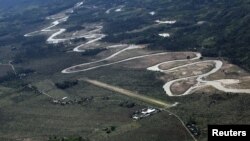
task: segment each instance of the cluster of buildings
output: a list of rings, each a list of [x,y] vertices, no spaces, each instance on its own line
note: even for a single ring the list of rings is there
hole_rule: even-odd
[[[160,109],[148,107],[149,108],[145,108],[141,110],[139,110],[135,112],[134,113],[132,116],[133,119],[137,120],[150,116],[160,112],[162,111]]]

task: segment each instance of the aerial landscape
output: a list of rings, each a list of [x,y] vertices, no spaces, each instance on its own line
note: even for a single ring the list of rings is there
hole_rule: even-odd
[[[126,0],[12,0],[0,0],[0,141],[143,141],[206,141],[208,133],[207,126],[213,124],[250,124],[250,24],[250,0]]]

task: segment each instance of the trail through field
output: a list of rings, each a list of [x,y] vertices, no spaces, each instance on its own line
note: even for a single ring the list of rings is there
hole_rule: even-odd
[[[0,62],[0,65],[5,66],[10,66],[14,74],[17,75],[17,73],[15,67],[12,63],[12,61],[9,61],[8,64],[1,64]]]
[[[161,108],[168,108],[173,106],[175,104],[170,104],[166,102],[156,99],[134,92],[124,89],[114,86],[107,84],[96,80],[92,80],[85,78],[80,79],[78,80],[82,80],[86,82],[102,88],[107,89],[112,91],[117,92],[123,95],[125,95],[144,102],[148,104],[152,105],[152,104]]]
[[[78,80],[81,80],[96,86],[102,88],[119,93],[126,96],[139,100],[146,103],[150,105],[154,105],[159,107],[160,108],[164,111],[168,112],[171,115],[178,119],[182,125],[189,134],[193,139],[194,141],[198,141],[197,140],[194,136],[189,130],[186,126],[183,120],[177,115],[169,111],[168,108],[173,107],[177,105],[177,103],[172,104],[165,102],[161,100],[156,99],[143,95],[125,89],[119,88],[120,87],[110,85],[96,80],[91,80],[86,78],[82,78]]]

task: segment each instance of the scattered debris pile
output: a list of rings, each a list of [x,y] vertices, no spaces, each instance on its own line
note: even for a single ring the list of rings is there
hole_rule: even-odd
[[[62,105],[62,106],[66,105],[70,105],[77,104],[82,105],[92,102],[94,98],[93,96],[89,96],[91,97],[86,97],[84,98],[71,100],[67,97],[63,97],[62,99],[53,99],[52,102],[53,104],[58,105]]]
[[[41,94],[41,95],[45,93],[39,90],[38,89],[37,87],[31,84],[27,84],[29,85],[25,85],[24,88],[24,89],[32,91],[37,94]]]
[[[36,71],[32,69],[28,69],[30,68],[26,69],[18,69],[17,71],[17,75],[18,73],[19,77],[24,77],[30,74],[36,73]]]
[[[134,112],[134,114],[132,116],[133,119],[137,120],[150,116],[160,112],[162,111],[160,109],[148,107],[149,108],[144,108],[144,109]]]

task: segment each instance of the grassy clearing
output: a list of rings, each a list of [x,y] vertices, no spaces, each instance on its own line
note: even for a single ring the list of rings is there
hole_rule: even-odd
[[[1,137],[9,138],[22,137],[26,137],[39,136],[45,139],[49,136],[56,135],[60,136],[75,135],[88,136],[97,129],[101,130],[103,128],[109,125],[114,125],[119,126],[131,122],[129,115],[134,109],[125,109],[118,106],[120,101],[112,101],[118,98],[110,98],[111,102],[108,102],[99,98],[88,104],[84,106],[75,105],[67,106],[63,106],[55,105],[51,104],[49,98],[42,95],[40,95],[32,98],[26,99],[19,103],[13,102],[5,106],[5,107],[1,112],[4,117],[10,117],[10,120],[4,120],[4,124],[0,127],[1,133]],[[110,95],[108,91],[101,90],[95,89],[95,93],[100,93],[104,95]],[[86,91],[84,96],[89,96],[93,94]],[[1,102],[7,100],[1,99]],[[20,93],[15,94],[20,96]]]
[[[17,92],[7,97],[11,103],[5,104],[4,108],[0,110],[1,116],[1,121],[0,138],[13,139],[17,138],[24,139],[28,138],[40,141],[48,139],[49,136],[55,135],[60,137],[71,136],[80,136],[89,138],[91,140],[106,140],[122,136],[127,138],[131,137],[130,134],[135,131],[139,132],[145,126],[148,132],[152,132],[152,135],[156,137],[160,134],[154,130],[156,129],[165,129],[166,124],[160,124],[151,128],[146,127],[155,121],[153,119],[149,118],[139,122],[134,121],[129,117],[133,112],[144,107],[141,102],[136,102],[137,104],[134,108],[128,109],[119,106],[119,103],[125,100],[131,101],[131,99],[126,97],[120,96],[112,92],[97,88],[85,83],[81,83],[74,88],[70,88],[67,93],[73,96],[83,97],[84,96],[94,96],[94,100],[91,102],[84,105],[69,105],[63,106],[51,104],[49,98],[43,95],[35,95],[34,93],[30,93],[29,97],[18,102],[13,100],[12,97],[20,96],[23,92]],[[116,130],[109,134],[105,133],[102,129],[111,126],[115,126]],[[180,133],[186,134],[179,124],[179,122],[173,119],[173,121],[166,119],[172,122],[165,122],[179,126]],[[159,117],[156,115],[160,120],[158,121],[165,121],[164,117]],[[101,98],[106,96],[110,98],[106,101]],[[5,99],[1,99],[0,102],[7,100]],[[146,136],[147,133],[140,132]],[[151,121],[147,124],[147,120]],[[180,136],[174,136],[173,138],[175,138]],[[137,131],[138,127],[141,129]]]
[[[94,80],[86,79],[84,79],[82,80],[86,82],[102,88],[116,92],[129,97],[133,99],[136,99],[149,104],[150,106],[151,104],[161,108],[168,108],[172,105],[169,103],[165,102],[158,99],[155,99],[150,97],[144,96],[140,94],[127,90],[114,86],[98,81]]]
[[[13,73],[13,71],[11,67],[12,66],[6,65],[1,65],[0,63],[0,80],[2,76],[3,77],[7,75],[9,74],[7,73]]]
[[[198,140],[205,141],[207,140],[207,125],[210,124],[249,124],[250,118],[249,114],[250,112],[248,108],[250,104],[249,102],[250,96],[242,94],[227,94],[216,91],[214,93],[210,91],[202,94],[198,92],[194,94],[180,98],[177,98],[180,103],[180,106],[170,109],[175,113],[181,117],[185,122],[195,122],[198,127],[201,131],[201,136],[199,136]]]
[[[146,119],[136,122],[131,120],[130,115],[136,110],[146,106],[142,103],[136,101],[136,107],[129,109],[118,106],[121,101],[131,101],[131,99],[93,86],[83,82],[72,88],[63,91],[55,88],[51,83],[85,76],[156,98],[172,102],[180,101],[180,105],[171,109],[187,122],[194,121],[201,130],[200,140],[206,140],[206,125],[210,123],[231,124],[244,124],[249,123],[249,104],[250,99],[248,95],[232,94],[224,94],[213,90],[206,93],[198,92],[192,95],[178,98],[167,97],[162,89],[163,81],[157,78],[163,77],[162,74],[147,71],[141,67],[128,68],[131,64],[136,66],[140,62],[135,62],[115,66],[111,66],[88,72],[67,75],[59,73],[61,70],[70,66],[90,61],[91,57],[83,57],[79,54],[75,53],[66,53],[64,46],[53,46],[52,49],[43,49],[49,46],[44,44],[44,39],[24,39],[23,35],[29,30],[34,30],[42,26],[47,22],[36,18],[41,18],[67,8],[72,1],[66,3],[58,1],[61,5],[53,2],[51,7],[47,5],[41,8],[27,6],[27,10],[11,10],[18,12],[18,17],[14,14],[8,18],[5,22],[9,22],[15,19],[12,28],[1,28],[7,31],[8,35],[1,36],[1,43],[6,44],[12,44],[0,48],[0,58],[5,61],[23,57],[23,62],[14,65],[18,68],[29,68],[33,69],[37,72],[29,75],[21,80],[16,80],[8,82],[2,83],[0,89],[0,140],[13,140],[18,138],[22,140],[33,140],[42,141],[47,140],[49,136],[81,136],[89,138],[92,140],[136,140],[140,141],[155,140],[172,140],[177,141],[182,140],[191,140],[184,129],[180,125],[179,121],[165,113],[161,113]],[[140,0],[136,0],[127,3],[128,7],[125,12],[112,13],[108,16],[103,15],[106,8],[110,8],[109,2],[101,0],[96,0],[94,4],[101,7],[95,9],[83,8],[69,20],[76,23],[89,22],[98,22],[103,21],[105,26],[104,32],[110,35],[106,40],[117,42],[142,43],[153,43],[153,47],[177,50],[205,46],[209,52],[220,52],[215,49],[208,48],[215,45],[218,40],[217,46],[223,49],[222,54],[226,54],[231,57],[235,57],[237,62],[247,62],[247,58],[239,61],[236,59],[245,56],[245,49],[241,47],[248,47],[244,43],[239,45],[237,44],[220,46],[222,40],[224,45],[224,39],[234,42],[235,37],[241,37],[238,28],[234,32],[231,28],[225,37],[216,37],[217,33],[221,27],[228,27],[221,22],[218,27],[215,22],[220,22],[223,12],[218,12],[218,5],[202,3],[195,6],[193,3],[181,1],[161,1],[156,3],[152,0],[145,2],[143,6]],[[35,85],[42,90],[46,90],[52,95],[59,98],[63,96],[74,98],[93,96],[94,100],[83,105],[68,105],[64,106],[51,104],[49,98],[43,95],[38,95],[31,91],[23,90],[23,84],[29,84]],[[142,30],[136,29],[152,25],[154,20],[159,19],[165,20],[166,16],[178,21],[178,25]],[[215,15],[214,19],[210,23],[203,26],[193,25],[201,20],[212,19],[207,15]],[[158,32],[169,32],[175,35],[168,39],[164,39],[158,38]],[[111,126],[115,126],[116,130],[110,134],[106,134],[103,129]],[[234,74],[238,77],[237,69],[234,69],[224,77],[229,78]],[[205,8],[202,7],[214,7],[211,13],[202,12]],[[151,10],[155,10],[157,14],[152,18],[148,14]],[[87,6],[93,6],[93,1],[87,1]],[[17,50],[11,52],[11,46],[17,46]],[[140,64],[149,65],[148,62],[141,61]],[[239,46],[236,53],[233,46]],[[125,31],[132,31],[132,33],[122,34]],[[109,97],[109,100],[103,100],[103,97]],[[159,57],[155,63],[163,58]],[[51,11],[49,7],[56,8]],[[165,75],[166,78],[169,79],[169,75]],[[248,27],[246,26],[234,26],[237,27]],[[228,46],[229,52],[225,51]],[[25,57],[22,56],[23,49]],[[21,56],[12,57],[17,54]],[[34,18],[34,22],[29,20]],[[26,26],[28,22],[31,26]],[[214,39],[210,37],[215,35]],[[237,34],[233,33],[237,30]],[[242,22],[237,22],[243,25]],[[193,11],[190,9],[197,9]]]
[[[117,135],[107,140],[114,141],[118,140],[123,141],[131,140],[142,141],[153,141],[151,140],[163,141],[168,140],[181,141],[185,140],[186,141],[191,141],[193,140],[190,136],[185,130],[179,123],[176,118],[168,114],[168,113],[163,112],[156,115],[146,119],[144,119],[138,122],[141,124],[141,127],[125,133],[121,135]]]

